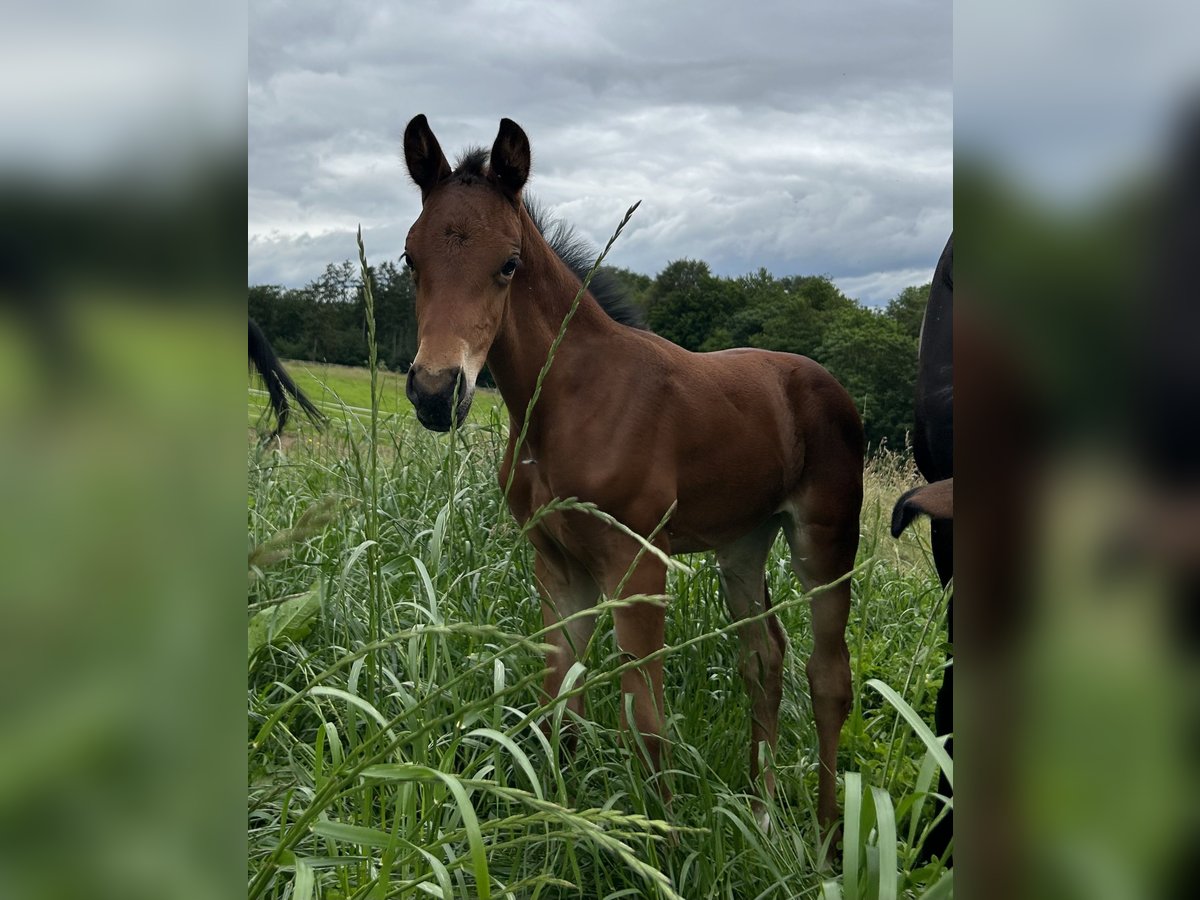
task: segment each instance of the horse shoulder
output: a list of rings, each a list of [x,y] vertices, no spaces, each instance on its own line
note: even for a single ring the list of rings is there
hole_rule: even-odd
[[[535,510],[534,501],[534,487],[530,472],[525,466],[513,463],[513,442],[510,442],[497,472],[497,480],[500,490],[505,493],[505,498],[510,511],[519,524],[524,525],[530,518]]]

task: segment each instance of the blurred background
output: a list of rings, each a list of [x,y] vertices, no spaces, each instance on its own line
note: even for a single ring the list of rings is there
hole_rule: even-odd
[[[240,607],[245,431],[240,404],[244,387],[245,9],[241,3],[120,2],[5,5],[0,41],[0,511],[0,894],[8,897],[228,897],[244,891],[244,614]]]
[[[243,386],[246,10],[240,3],[122,2],[5,10],[0,49],[0,517],[0,894],[19,897],[227,897],[244,888],[244,617],[240,607],[244,458]],[[1184,896],[1196,847],[1200,548],[1200,303],[1193,263],[1200,258],[1200,17],[1195,4],[1013,0],[955,4],[957,375],[959,527],[957,656],[958,886],[962,896],[1118,898]]]
[[[1197,845],[1196,780],[1200,558],[1200,454],[1198,450],[1200,299],[1194,267],[1200,245],[1200,17],[1193,3],[1017,3],[955,5],[956,420],[959,501],[956,606],[957,885],[963,896],[1154,897],[1192,895],[1188,875]]]

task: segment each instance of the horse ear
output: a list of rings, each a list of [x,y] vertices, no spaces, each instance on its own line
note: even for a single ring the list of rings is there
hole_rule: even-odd
[[[490,170],[493,178],[514,200],[518,197],[529,176],[531,161],[531,151],[527,136],[517,123],[507,118],[503,118],[490,155]]]
[[[410,175],[421,191],[423,201],[435,186],[451,174],[451,169],[440,146],[429,125],[425,115],[421,114],[413,118],[407,125],[404,136],[404,147],[405,159]]]

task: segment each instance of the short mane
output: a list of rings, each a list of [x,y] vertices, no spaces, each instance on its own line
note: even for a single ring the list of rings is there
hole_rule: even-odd
[[[450,180],[458,183],[469,184],[485,179],[487,174],[486,167],[490,152],[481,146],[470,146],[461,153],[456,163]]]
[[[573,227],[559,219],[552,218],[544,208],[527,196],[524,201],[526,209],[534,223],[554,252],[582,283],[599,253],[586,240],[577,235]],[[639,311],[610,267],[603,266],[595,272],[588,287],[589,292],[607,314],[618,323],[644,330],[646,326]]]
[[[539,204],[531,198],[525,196],[524,205],[535,225],[557,256],[582,282],[593,265],[598,252],[576,233],[573,227],[559,219],[555,219]],[[601,267],[593,276],[589,286],[589,292],[607,314],[618,323],[646,331],[646,326],[641,314],[610,267]],[[451,176],[453,182],[469,185],[487,179],[488,150],[478,146],[467,148],[459,157]]]

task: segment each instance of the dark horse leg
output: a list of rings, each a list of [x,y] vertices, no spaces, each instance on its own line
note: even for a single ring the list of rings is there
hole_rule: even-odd
[[[947,634],[950,645],[947,655],[948,664],[935,703],[935,733],[939,735],[952,734],[953,730],[953,594],[948,598],[947,621]],[[953,571],[953,523],[949,521],[932,521],[931,526],[931,545],[936,569],[943,588],[948,584]],[[953,812],[951,811],[935,827],[922,848],[921,859],[926,861],[945,855],[953,836]],[[939,781],[938,793],[950,797],[952,788],[943,774]],[[953,756],[953,739],[946,742],[947,752]]]

